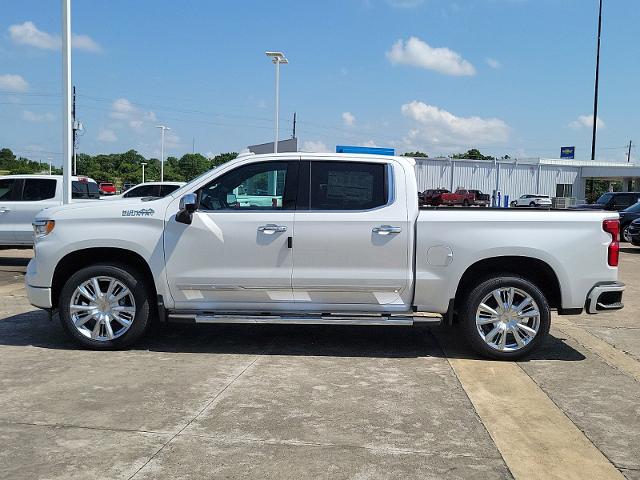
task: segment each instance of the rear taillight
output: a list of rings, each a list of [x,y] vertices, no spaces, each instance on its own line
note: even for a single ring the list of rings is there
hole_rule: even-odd
[[[614,220],[603,220],[603,230],[608,233],[612,235],[612,240],[608,247],[608,264],[613,267],[617,267],[619,263],[619,243],[620,223],[618,219]]]

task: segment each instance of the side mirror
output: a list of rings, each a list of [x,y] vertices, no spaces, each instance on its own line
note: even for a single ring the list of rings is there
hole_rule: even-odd
[[[191,224],[192,220],[193,213],[197,210],[198,206],[198,199],[197,195],[193,193],[189,193],[181,197],[179,205],[179,211],[176,215],[176,221],[186,224]]]
[[[231,193],[226,196],[227,205],[231,206],[235,206],[237,202],[237,196],[234,194]]]

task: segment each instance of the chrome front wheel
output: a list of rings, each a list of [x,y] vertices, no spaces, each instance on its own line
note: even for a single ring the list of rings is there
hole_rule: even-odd
[[[537,304],[533,297],[523,290],[513,287],[503,287],[496,289],[484,296],[477,309],[475,318],[477,331],[482,339],[489,347],[502,352],[513,352],[525,347],[537,336],[540,326],[540,312]]]
[[[116,263],[101,263],[85,267],[70,276],[62,288],[58,301],[61,323],[75,341],[85,347],[98,350],[118,349],[128,346],[142,336],[149,326],[153,292],[153,287],[149,285],[147,277],[128,265]]]
[[[78,332],[88,338],[99,341],[113,340],[125,334],[131,326],[135,318],[136,308],[134,295],[124,283],[115,278],[107,276],[100,276],[91,278],[78,285],[72,296],[69,307],[72,322]]]

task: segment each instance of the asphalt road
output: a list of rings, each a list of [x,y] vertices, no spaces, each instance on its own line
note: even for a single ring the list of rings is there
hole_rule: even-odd
[[[419,327],[343,327],[255,325],[170,326],[156,330],[130,351],[95,352],[79,349],[65,337],[58,323],[28,305],[21,283],[29,251],[0,251],[0,478],[98,479],[267,478],[433,479],[560,478],[640,478],[640,248],[623,249],[620,278],[628,284],[624,310],[603,316],[554,317],[550,339],[532,358],[516,363],[477,360],[459,341],[455,330]]]

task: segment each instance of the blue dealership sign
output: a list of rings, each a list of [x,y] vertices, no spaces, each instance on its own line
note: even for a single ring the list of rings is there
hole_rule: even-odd
[[[575,146],[570,146],[568,147],[562,147],[561,150],[561,154],[560,158],[563,159],[574,159],[575,157]]]
[[[365,147],[363,146],[352,146],[336,145],[336,153],[343,153],[366,154],[370,154],[391,156],[395,156],[395,150],[392,148]]]

